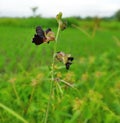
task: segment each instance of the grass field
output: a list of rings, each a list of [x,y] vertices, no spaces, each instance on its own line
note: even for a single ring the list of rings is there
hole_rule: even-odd
[[[31,26],[23,21],[10,21],[4,20],[0,21],[0,123],[41,123],[45,122],[45,116],[47,108],[48,101],[50,101],[50,105],[48,115],[48,123],[120,123],[120,55],[120,23],[116,22],[102,22],[101,27],[94,30],[91,25],[91,22],[78,22],[77,28],[70,26],[65,30],[60,32],[59,39],[58,37],[57,51],[63,51],[66,53],[70,53],[74,58],[73,64],[71,65],[70,70],[66,70],[63,64],[55,62],[55,76],[74,86],[74,88],[61,82],[58,86],[56,81],[54,84],[53,93],[50,100],[49,100],[51,83],[50,82],[50,68],[52,63],[52,59],[54,42],[50,42],[49,44],[41,44],[39,47],[32,43],[32,39],[35,33],[35,26],[43,24],[44,29],[48,28],[42,21],[35,23],[35,19],[31,21]],[[56,34],[57,31],[57,26],[51,27],[52,29]],[[30,22],[30,20],[26,18],[26,22]],[[48,21],[44,21],[48,24]]]

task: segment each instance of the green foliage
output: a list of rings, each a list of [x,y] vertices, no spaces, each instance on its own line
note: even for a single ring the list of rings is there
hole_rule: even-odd
[[[47,18],[35,17],[31,17],[29,18],[0,18],[0,26],[7,26],[22,27],[28,27],[32,28],[30,27],[35,27],[39,25],[41,25],[43,27],[47,27],[45,28],[52,27],[57,27],[57,23],[55,19],[56,18]],[[65,21],[67,24],[67,26],[70,26],[72,24],[77,24],[78,26],[78,22],[77,19],[73,18],[66,18]]]
[[[101,22],[100,28],[96,29],[94,36],[92,36],[94,28],[92,21],[77,21],[77,23],[84,32],[76,28],[73,28],[72,26],[65,31],[61,31],[58,41],[58,48],[63,51],[67,53],[71,53],[75,58],[75,59],[68,72],[60,63],[56,65],[56,76],[67,82],[74,85],[75,88],[70,87],[67,85],[60,83],[63,91],[63,95],[56,90],[56,95],[52,98],[50,111],[48,115],[48,122],[51,123],[107,123],[120,123],[120,117],[120,73],[120,37],[119,33],[120,31],[120,27],[119,23],[115,22]],[[53,27],[52,29],[55,33],[57,30],[56,28],[57,24],[54,19],[33,18],[25,19],[27,18],[22,19],[18,18],[14,19],[3,18],[5,19],[0,19],[0,55],[0,104],[5,104],[0,107],[0,123],[20,123],[19,117],[31,123],[42,123],[46,110],[47,102],[48,104],[50,83],[49,76],[49,70],[50,68],[54,42],[50,42],[49,44],[43,44],[39,46],[32,45],[32,39],[35,32],[34,27],[41,24],[44,28],[49,27]],[[70,24],[75,24],[76,20],[73,19],[69,20]],[[85,34],[87,33],[91,36],[89,37]],[[6,105],[9,109],[4,108]],[[56,87],[58,87],[56,81]],[[20,116],[16,116],[18,113]],[[14,118],[15,115],[17,118]]]

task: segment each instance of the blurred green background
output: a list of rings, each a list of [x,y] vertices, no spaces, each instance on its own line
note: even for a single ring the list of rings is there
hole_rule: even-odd
[[[69,54],[70,53],[74,58],[73,64],[71,65],[70,70],[67,71],[62,63],[55,62],[56,67],[55,70],[55,76],[69,83],[74,85],[75,88],[72,88],[62,83],[59,83],[62,89],[63,93],[61,94],[57,86],[54,86],[54,95],[51,100],[49,113],[48,114],[48,123],[120,123],[120,54],[120,24],[119,17],[115,12],[115,16],[102,18],[96,17],[88,17],[84,18],[78,17],[74,17],[64,18],[63,20],[67,23],[67,27],[64,31],[60,31],[57,47],[57,51],[62,51]],[[0,18],[0,102],[14,111],[30,123],[42,123],[45,117],[46,110],[49,99],[50,81],[50,68],[52,63],[52,59],[54,42],[50,42],[49,44],[42,44],[38,46],[32,43],[32,39],[35,33],[36,26],[40,25],[44,29],[51,28],[56,35],[57,29],[57,23],[55,18],[46,18],[35,16],[34,17],[22,18],[8,18],[6,17]],[[12,115],[6,110],[0,106],[0,123],[21,123],[18,117],[16,118]]]

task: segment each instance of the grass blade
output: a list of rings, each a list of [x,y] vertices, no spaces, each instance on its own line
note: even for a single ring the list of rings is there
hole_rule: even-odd
[[[0,107],[2,108],[14,116],[18,119],[22,121],[24,123],[28,123],[26,120],[14,111],[6,106],[4,104],[0,103]]]

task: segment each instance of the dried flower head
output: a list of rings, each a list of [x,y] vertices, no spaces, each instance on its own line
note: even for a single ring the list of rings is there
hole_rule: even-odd
[[[55,39],[54,31],[53,33],[52,31],[49,27],[45,32],[40,26],[37,26],[36,29],[36,34],[35,34],[33,39],[32,42],[32,43],[36,43],[34,44],[39,45],[43,43],[49,43],[49,41],[54,41]]]
[[[74,59],[75,58],[71,57],[71,54],[66,54],[63,52],[57,52],[56,55],[56,59],[59,60],[59,61],[64,63],[66,67],[67,71],[68,70],[70,66],[72,63],[72,62]]]

